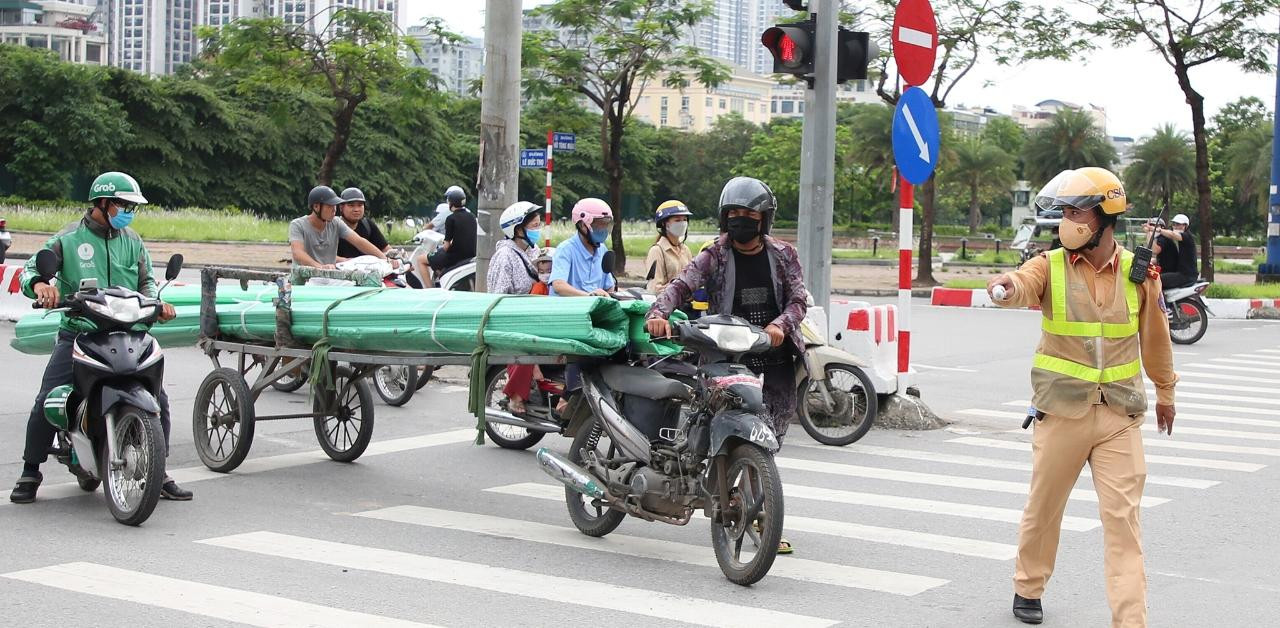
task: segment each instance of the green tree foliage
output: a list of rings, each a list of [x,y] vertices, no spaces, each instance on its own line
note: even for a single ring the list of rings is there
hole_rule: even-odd
[[[316,15],[302,25],[287,24],[282,18],[240,19],[219,29],[202,28],[204,68],[211,72],[222,71],[246,85],[301,86],[327,93],[332,100],[330,112],[332,135],[323,153],[316,177],[320,184],[330,184],[349,143],[357,109],[381,90],[392,90],[404,97],[414,93],[426,100],[432,79],[426,70],[408,67],[402,49],[417,51],[417,40],[400,34],[395,24],[386,13],[343,9]],[[449,35],[435,23],[442,39]]]
[[[1036,189],[1063,170],[1091,166],[1110,168],[1117,159],[1116,151],[1102,131],[1094,127],[1092,117],[1086,112],[1071,108],[1063,108],[1053,117],[1049,124],[1031,133],[1024,147],[1023,154],[1026,175]]]
[[[1246,212],[1250,219],[1257,221],[1257,225],[1249,225],[1256,228],[1262,224],[1269,199],[1269,194],[1273,133],[1273,124],[1269,120],[1240,130],[1235,134],[1234,141],[1226,151],[1225,177],[1236,193],[1236,200],[1251,211]]]
[[[120,105],[102,95],[101,87],[108,77],[106,69],[63,63],[52,52],[11,45],[0,45],[0,121],[0,163],[14,179],[17,193],[30,198],[57,199],[67,195],[72,172],[98,170],[108,164],[116,147],[132,140],[129,129],[122,119]]]
[[[625,172],[623,140],[630,118],[646,84],[661,77],[664,85],[683,89],[694,83],[711,87],[729,78],[727,68],[705,56],[695,47],[685,44],[689,28],[711,12],[707,2],[673,2],[669,0],[558,0],[534,10],[535,15],[546,17],[556,29],[525,33],[522,58],[529,69],[524,83],[529,94],[536,98],[556,94],[570,94],[590,100],[601,112],[598,129],[603,166],[607,174],[608,200],[615,209],[622,205]],[[611,239],[618,270],[624,269],[626,260],[621,222],[616,221]]]
[[[1237,101],[1227,104],[1214,116],[1210,129],[1209,145],[1211,170],[1210,180],[1213,193],[1214,225],[1225,233],[1235,235],[1259,234],[1265,225],[1268,197],[1271,156],[1271,115],[1266,105],[1259,99],[1252,97],[1243,97]]]
[[[952,144],[953,155],[942,174],[944,185],[957,185],[966,191],[968,203],[968,222],[970,235],[978,233],[982,217],[981,208],[984,201],[992,198],[1009,199],[1009,191],[1015,180],[1014,170],[1015,158],[1001,146],[982,138],[964,138]]]
[[[1025,167],[1022,158],[1022,152],[1028,138],[1026,130],[1009,116],[997,116],[990,119],[985,126],[982,133],[982,139],[1000,147],[1015,160],[1014,172],[1017,179],[1023,179]]]
[[[1176,193],[1194,188],[1195,173],[1194,168],[1194,150],[1188,137],[1170,124],[1156,128],[1155,135],[1143,141],[1135,147],[1134,155],[1135,161],[1124,171],[1124,179],[1130,194],[1151,207],[1160,206],[1169,217],[1174,213],[1173,198]]]

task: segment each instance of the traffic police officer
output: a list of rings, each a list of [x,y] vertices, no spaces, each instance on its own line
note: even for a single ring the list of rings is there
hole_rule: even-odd
[[[1146,471],[1140,428],[1148,405],[1140,366],[1156,387],[1156,414],[1159,431],[1171,434],[1174,417],[1174,374],[1168,324],[1162,305],[1159,276],[1148,271],[1138,284],[1129,278],[1135,255],[1117,245],[1113,230],[1128,201],[1117,176],[1102,168],[1089,167],[1061,172],[1040,193],[1035,201],[1041,209],[1058,208],[1064,212],[1059,234],[1064,248],[1052,250],[1028,261],[1019,270],[993,278],[987,287],[997,304],[1008,307],[1040,306],[1042,313],[1042,336],[1034,358],[1031,374],[1037,418],[1033,439],[1033,468],[1029,496],[1021,523],[1015,576],[1013,613],[1021,622],[1039,624],[1044,618],[1040,599],[1053,570],[1066,502],[1086,460],[1090,464],[1104,532],[1106,589],[1114,626],[1146,626],[1146,582],[1141,545],[1139,512]]]

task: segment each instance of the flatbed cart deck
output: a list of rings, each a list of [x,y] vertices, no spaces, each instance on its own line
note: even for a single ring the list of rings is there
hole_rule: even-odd
[[[292,377],[312,359],[313,349],[295,341],[291,333],[290,286],[287,273],[208,267],[201,272],[200,338],[197,345],[212,360],[214,368],[199,385],[193,408],[193,436],[198,455],[207,468],[217,472],[230,472],[241,464],[251,448],[257,421],[311,418],[320,447],[333,461],[352,462],[361,456],[371,441],[374,423],[374,397],[368,378],[380,368],[389,365],[421,366],[470,365],[473,358],[468,354],[448,353],[332,350],[327,353],[332,377],[312,390],[311,412],[258,415],[254,406],[262,392],[281,379]],[[216,290],[218,279],[237,279],[246,290],[249,280],[275,283],[280,293],[274,300],[276,323],[274,343],[222,339],[217,323]],[[565,356],[489,355],[490,364],[564,364]],[[314,271],[318,275],[329,272],[336,278],[350,278],[352,274],[340,271]],[[234,365],[223,366],[223,353]]]

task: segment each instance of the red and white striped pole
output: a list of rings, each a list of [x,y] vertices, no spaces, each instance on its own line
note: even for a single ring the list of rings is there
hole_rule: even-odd
[[[912,278],[912,258],[913,248],[912,233],[914,205],[913,186],[904,178],[899,177],[900,190],[899,233],[898,354],[897,358],[898,392],[903,393],[910,384],[909,378],[910,318]]]
[[[551,243],[549,228],[552,220],[552,183],[553,161],[553,131],[547,131],[546,166],[545,211],[545,224],[548,229],[548,235],[544,240],[544,245],[549,247]]]

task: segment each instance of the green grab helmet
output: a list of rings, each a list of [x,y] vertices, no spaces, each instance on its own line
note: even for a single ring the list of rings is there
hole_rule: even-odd
[[[148,204],[147,199],[142,195],[140,186],[133,177],[122,172],[111,171],[101,174],[93,181],[90,190],[89,202],[102,198],[118,198],[136,204]]]
[[[52,389],[45,398],[43,405],[44,416],[51,425],[60,430],[69,430],[69,420],[66,405],[73,390],[72,385],[62,385]]]

